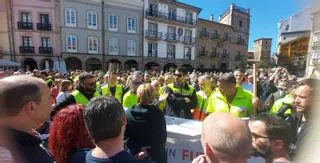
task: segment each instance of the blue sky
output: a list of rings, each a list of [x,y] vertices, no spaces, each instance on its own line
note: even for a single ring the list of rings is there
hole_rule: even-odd
[[[267,37],[273,39],[272,51],[276,51],[277,33],[277,25],[278,21],[282,18],[283,19],[301,10],[307,6],[310,6],[311,0],[249,0],[179,0],[182,2],[196,6],[203,9],[198,17],[208,19],[211,14],[214,14],[216,22],[220,14],[222,14],[230,5],[230,4],[234,3],[238,6],[245,8],[250,8],[251,16],[250,32],[249,45],[249,50],[252,49],[254,40],[261,37]]]

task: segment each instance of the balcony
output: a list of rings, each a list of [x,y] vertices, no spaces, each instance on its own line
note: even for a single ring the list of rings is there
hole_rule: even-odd
[[[202,50],[200,50],[198,56],[200,57],[204,57],[208,55],[208,51]]]
[[[156,52],[148,51],[148,57],[157,57],[157,53]]]
[[[147,11],[146,9],[146,17],[154,19],[162,20],[174,23],[178,23],[178,24],[190,26],[194,26],[196,25],[196,21],[190,18],[175,16],[177,15],[169,15],[168,13],[157,11],[159,10],[152,10],[148,9]]]
[[[162,36],[162,33],[160,32],[150,30],[146,30],[145,37],[148,39],[158,41],[156,40],[161,40]]]
[[[39,47],[39,54],[52,54],[53,52],[53,48],[51,47]]]
[[[200,34],[200,38],[209,38],[209,34],[210,36],[209,32],[207,32],[201,31]]]
[[[49,24],[37,23],[37,29],[43,31],[51,31],[51,24]]]
[[[31,22],[18,22],[18,29],[32,30],[33,28],[33,23]]]
[[[186,44],[194,45],[195,43],[195,38],[193,37],[188,36],[184,36],[183,38],[183,42]]]
[[[171,42],[175,43],[180,41],[179,37],[175,34],[173,34],[167,33],[165,39],[167,42]]]
[[[167,53],[167,58],[170,59],[175,59],[175,53]]]
[[[20,49],[20,53],[34,53],[34,47],[32,46],[20,46],[19,49]]]

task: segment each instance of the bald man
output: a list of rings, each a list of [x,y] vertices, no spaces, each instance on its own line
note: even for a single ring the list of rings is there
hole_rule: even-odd
[[[201,141],[204,152],[204,155],[201,155],[195,159],[194,159],[192,163],[246,163],[250,155],[252,147],[252,138],[250,130],[247,124],[243,120],[228,113],[220,112],[210,114],[204,121],[203,124]]]
[[[6,132],[7,136],[11,139],[15,150],[8,148],[16,162],[32,163],[34,162],[49,163],[53,163],[54,161],[50,156],[46,150],[41,147],[41,139],[37,135],[35,131],[38,127],[42,126],[44,122],[48,120],[51,112],[50,105],[50,91],[45,82],[41,79],[40,79],[26,75],[21,75],[17,76],[12,76],[0,79],[0,129]],[[20,158],[23,160],[18,160]]]

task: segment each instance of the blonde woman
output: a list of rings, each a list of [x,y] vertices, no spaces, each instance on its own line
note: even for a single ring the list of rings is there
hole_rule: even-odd
[[[127,122],[126,131],[125,135],[128,148],[130,149],[131,153],[140,159],[150,158],[157,163],[166,163],[165,150],[165,144],[167,135],[165,119],[163,114],[158,107],[152,104],[154,97],[154,88],[149,84],[143,84],[138,87],[137,92],[138,104],[134,106],[126,112]]]

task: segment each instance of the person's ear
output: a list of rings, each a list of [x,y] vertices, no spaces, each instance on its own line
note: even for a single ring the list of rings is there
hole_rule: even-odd
[[[21,112],[22,112],[29,116],[35,114],[37,111],[37,106],[35,102],[33,101],[28,101],[30,102],[26,102],[23,106],[21,110]]]

